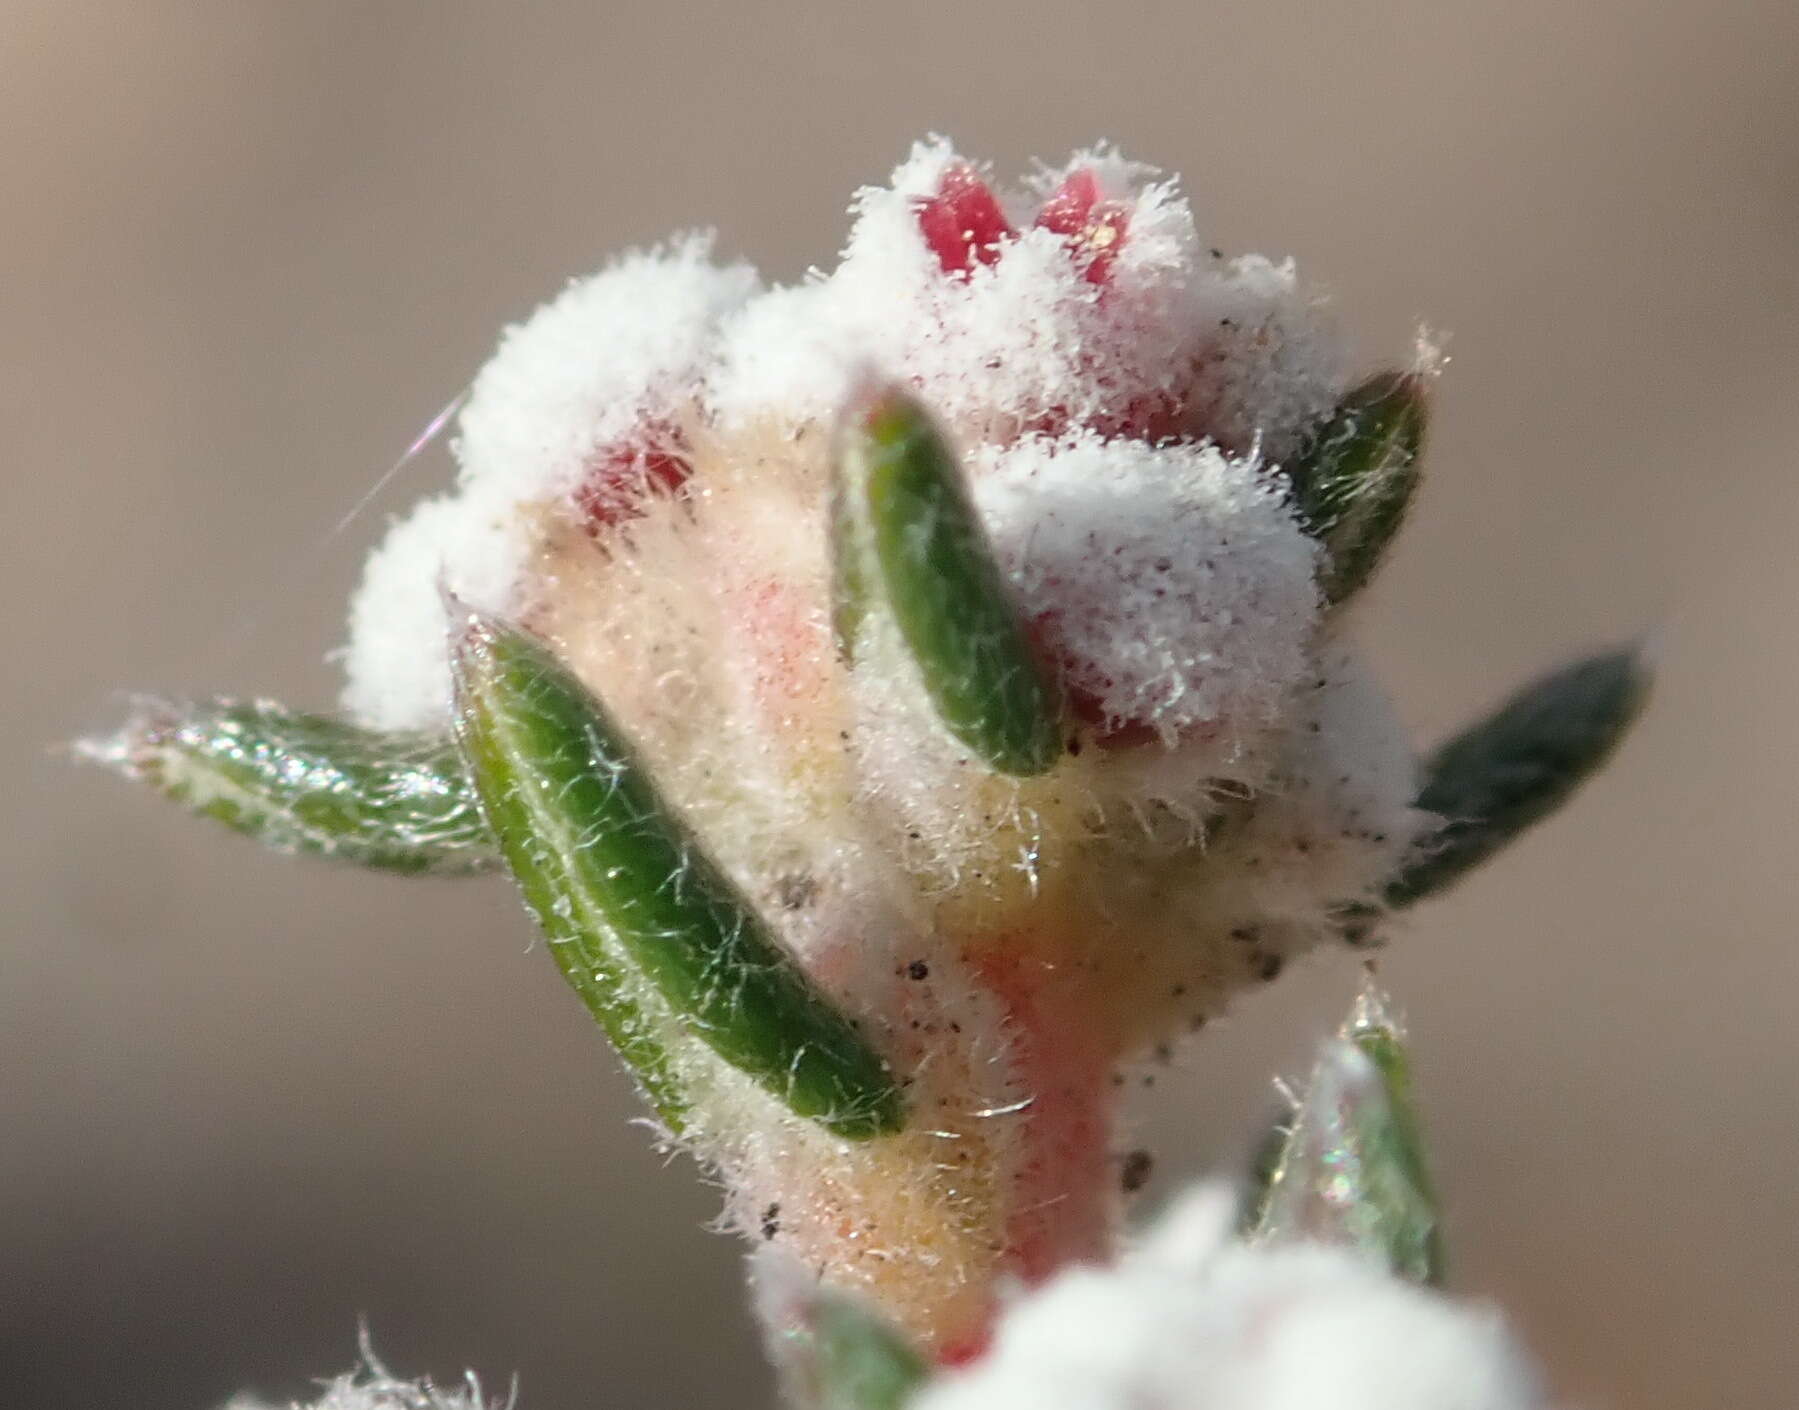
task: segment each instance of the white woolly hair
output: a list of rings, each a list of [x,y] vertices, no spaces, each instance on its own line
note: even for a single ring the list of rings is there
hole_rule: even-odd
[[[980,1363],[926,1387],[913,1410],[1317,1410],[1537,1410],[1547,1404],[1536,1373],[1494,1312],[1406,1285],[1350,1253],[1315,1247],[1253,1249],[1228,1241],[1229,1194],[1213,1189],[1186,1196],[1141,1249],[1111,1268],[1071,1270],[1017,1303],[1002,1317],[994,1348]]]
[[[511,1401],[500,1402],[483,1399],[478,1386],[471,1385],[452,1389],[437,1388],[427,1381],[395,1381],[385,1377],[371,1378],[352,1373],[340,1376],[326,1383],[318,1399],[303,1402],[293,1401],[278,1405],[249,1397],[237,1397],[227,1403],[222,1410],[510,1410]]]
[[[460,494],[428,500],[392,526],[384,543],[371,555],[351,607],[344,705],[353,718],[374,728],[440,728],[448,715],[449,675],[440,588],[447,587],[473,606],[510,615],[537,540],[527,507],[570,495],[599,454],[637,438],[666,436],[697,396],[717,321],[756,291],[757,277],[748,265],[711,263],[712,236],[693,233],[652,251],[629,253],[596,275],[575,281],[528,320],[507,330],[497,351],[474,380],[454,448],[461,463]]]
[[[1304,683],[1254,804],[1232,828],[1225,829],[1207,851],[1204,906],[1213,913],[1298,925],[1313,940],[1330,931],[1329,918],[1347,902],[1378,902],[1379,888],[1400,869],[1425,819],[1412,805],[1416,792],[1416,762],[1405,730],[1387,697],[1358,658],[1334,644],[1321,651],[1315,675]]]
[[[917,207],[963,159],[940,137],[918,143],[885,187],[863,188],[853,202],[855,221],[840,264],[833,273],[756,299],[726,323],[711,402],[723,425],[782,416],[795,426],[832,415],[867,368],[912,385],[938,414],[976,438],[1005,439],[1019,428],[1050,423],[1105,424],[1163,398],[1178,399],[1196,379],[1202,410],[1234,447],[1248,449],[1257,427],[1285,445],[1330,404],[1343,384],[1341,351],[1311,302],[1300,297],[1292,267],[1256,258],[1226,263],[1201,246],[1189,203],[1156,171],[1102,146],[1032,178],[1033,195],[994,191],[1018,232],[993,263],[978,263],[963,277],[945,276],[918,225]],[[1071,171],[1091,169],[1106,197],[1123,208],[1127,231],[1101,292],[1059,234],[1030,224],[1031,209]]]
[[[530,527],[515,503],[480,495],[444,495],[421,502],[408,517],[394,521],[383,543],[370,555],[351,601],[348,644],[342,654],[347,678],[342,698],[346,711],[360,723],[374,728],[399,730],[443,727],[450,708],[451,685],[442,589],[448,589],[473,606],[507,615],[514,609],[520,577],[531,550]]]
[[[365,1330],[362,1337],[362,1365],[357,1369],[322,1382],[319,1397],[305,1402],[292,1401],[276,1405],[246,1393],[234,1397],[221,1410],[513,1410],[516,1400],[516,1387],[502,1399],[487,1397],[472,1371],[455,1387],[439,1387],[427,1378],[407,1380],[396,1377],[373,1353]]]
[[[758,288],[758,276],[748,264],[714,265],[711,234],[689,234],[651,251],[629,253],[597,274],[571,282],[561,295],[504,333],[498,350],[474,380],[455,446],[464,486],[493,489],[521,502],[549,499],[575,490],[597,454],[653,423],[681,415],[696,397],[719,319],[741,307]]]
[[[507,334],[477,378],[460,419],[458,497],[427,501],[372,555],[351,609],[345,706],[362,723],[387,728],[442,727],[447,705],[447,667],[437,600],[440,582],[477,606],[507,613],[519,605],[541,531],[532,508],[563,502],[608,455],[648,451],[705,421],[726,432],[754,423],[800,432],[835,417],[854,379],[872,371],[911,384],[967,445],[1004,444],[1047,426],[1072,438],[1057,453],[1101,466],[1113,488],[1143,491],[1112,506],[1050,476],[1051,514],[1091,510],[1122,532],[1133,510],[1149,523],[1150,449],[1140,442],[1103,452],[1079,427],[1115,430],[1149,408],[1186,402],[1184,435],[1213,437],[1247,465],[1286,454],[1342,389],[1341,352],[1291,268],[1253,256],[1227,263],[1201,246],[1187,201],[1152,169],[1100,147],[1033,177],[1033,192],[999,193],[1018,232],[992,264],[977,263],[964,278],[944,273],[919,227],[917,208],[961,159],[942,138],[918,143],[887,185],[856,194],[853,226],[839,268],[794,287],[763,291],[748,265],[713,263],[710,235],[686,235],[579,280]],[[1261,539],[1272,554],[1252,608],[1274,637],[1230,628],[1234,640],[1256,640],[1258,657],[1200,677],[1181,672],[1208,659],[1223,618],[1195,615],[1167,670],[1136,658],[1105,694],[1119,710],[1154,708],[1166,733],[1207,718],[1245,681],[1272,682],[1301,610],[1287,591],[1296,544],[1271,505],[1255,506],[1250,469],[1229,472],[1194,448],[1160,447],[1154,457],[1206,491],[1183,488],[1182,523],[1195,524],[1206,502]],[[1102,289],[1090,281],[1062,235],[1030,224],[1034,205],[1075,169],[1090,170],[1128,224]],[[1239,540],[1207,585],[1248,592],[1248,552]],[[1222,550],[1223,530],[1203,537]]]
[[[975,455],[974,491],[998,553],[1027,612],[1074,690],[1096,703],[1110,725],[1151,724],[1169,746],[1201,725],[1217,735],[1217,772],[1224,773],[1243,742],[1280,718],[1294,686],[1305,673],[1319,604],[1315,581],[1317,550],[1286,505],[1283,484],[1254,458],[1232,459],[1211,445],[1161,445],[1078,432],[1059,440],[1032,438]]]

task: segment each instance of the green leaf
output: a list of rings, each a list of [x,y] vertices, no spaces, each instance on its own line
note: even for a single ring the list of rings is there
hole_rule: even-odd
[[[1384,371],[1350,390],[1288,468],[1297,510],[1308,532],[1324,546],[1326,557],[1319,588],[1330,605],[1347,601],[1369,581],[1399,529],[1421,477],[1418,464],[1427,422],[1428,402],[1424,375]]]
[[[605,708],[540,642],[493,618],[460,607],[452,661],[457,694],[456,735],[501,850],[568,977],[663,1110],[679,1104],[655,1021],[658,1013],[765,1087],[795,1112],[846,1138],[865,1139],[897,1130],[905,1119],[902,1097],[886,1064],[810,980],[659,794],[648,773]]]
[[[926,1361],[896,1328],[858,1300],[821,1288],[808,1309],[810,1404],[821,1410],[900,1410],[927,1377]]]
[[[218,820],[276,850],[312,854],[406,874],[460,875],[497,867],[498,855],[453,744],[444,734],[373,732],[327,716],[292,712],[273,702],[214,700],[187,707],[149,701],[118,736],[79,743],[78,752],[158,789],[196,814]]]
[[[1493,712],[1439,747],[1423,766],[1424,783],[1416,806],[1446,820],[1421,846],[1418,857],[1386,888],[1386,904],[1398,909],[1445,888],[1563,804],[1609,757],[1645,705],[1653,676],[1641,650],[1634,646],[1586,658],[1527,685]]]
[[[1258,1242],[1322,1241],[1357,1248],[1400,1276],[1438,1287],[1444,1279],[1440,1221],[1411,1092],[1409,1065],[1402,1036],[1387,1015],[1382,997],[1365,990],[1348,1025],[1323,1048],[1264,1193],[1253,1237]]]
[[[1035,654],[949,446],[918,403],[891,389],[858,408],[842,432],[833,500],[834,622],[840,653],[852,660],[863,623],[877,603],[889,613],[937,714],[950,733],[997,772],[1018,776],[1040,775],[1056,765],[1064,748],[1060,703],[1054,684]]]

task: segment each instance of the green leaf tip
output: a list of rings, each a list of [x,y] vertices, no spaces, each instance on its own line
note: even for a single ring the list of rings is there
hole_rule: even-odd
[[[1423,764],[1424,782],[1415,806],[1445,820],[1421,846],[1418,857],[1386,888],[1385,901],[1399,909],[1449,886],[1537,822],[1554,812],[1610,757],[1646,704],[1654,676],[1648,652],[1639,644],[1592,655],[1531,682],[1482,719],[1443,743]]]
[[[1252,1239],[1262,1242],[1323,1241],[1357,1248],[1397,1275],[1440,1287],[1444,1273],[1440,1220],[1411,1089],[1410,1065],[1401,1031],[1388,1015],[1383,996],[1366,988],[1346,1025],[1322,1050],[1260,1198]]]
[[[496,619],[457,607],[452,654],[457,739],[501,851],[565,974],[640,1079],[665,1120],[678,1130],[687,1101],[668,1057],[669,1044],[691,1035],[795,1111],[847,1139],[866,1139],[898,1130],[904,1119],[903,1100],[890,1070],[849,1021],[823,996],[659,794],[648,772],[602,704],[536,639]]]
[[[1065,749],[1057,687],[1036,654],[980,521],[951,448],[918,402],[891,388],[858,398],[840,430],[831,524],[835,633],[840,654],[852,660],[862,626],[877,605],[889,613],[936,713],[951,734],[997,772],[1024,778],[1053,768]]]
[[[74,752],[148,784],[198,815],[215,819],[275,850],[320,856],[404,874],[461,875],[494,868],[499,859],[470,782],[447,735],[371,731],[329,716],[293,712],[273,702],[217,699],[190,705],[141,700],[127,726],[110,738],[81,741]]]
[[[860,1300],[821,1287],[807,1302],[803,1328],[795,1335],[806,1343],[799,1359],[803,1362],[804,1402],[817,1410],[901,1410],[926,1379],[928,1368],[924,1358],[899,1330]]]
[[[1320,572],[1320,590],[1329,605],[1345,603],[1370,580],[1400,528],[1421,477],[1419,465],[1428,418],[1428,373],[1387,371],[1371,377],[1348,391],[1288,467],[1296,509],[1307,531],[1322,544],[1326,557]]]

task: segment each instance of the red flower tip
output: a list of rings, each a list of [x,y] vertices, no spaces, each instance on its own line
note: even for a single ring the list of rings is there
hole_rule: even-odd
[[[944,171],[937,194],[918,203],[917,218],[921,233],[947,275],[967,277],[976,263],[991,264],[998,259],[1002,243],[1015,235],[991,189],[971,166],[958,162]]]
[[[1067,238],[1076,259],[1086,259],[1085,278],[1096,285],[1105,283],[1128,227],[1128,212],[1120,202],[1102,200],[1099,179],[1091,168],[1081,167],[1071,172],[1039,210],[1035,225]]]
[[[1067,237],[1080,235],[1100,197],[1098,178],[1091,168],[1078,168],[1067,175],[1059,187],[1045,202],[1040,209],[1035,222],[1037,226]]]

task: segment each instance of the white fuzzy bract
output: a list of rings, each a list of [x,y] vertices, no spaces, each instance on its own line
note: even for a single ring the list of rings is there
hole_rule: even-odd
[[[1306,669],[1318,607],[1315,544],[1300,531],[1277,484],[1252,460],[1237,460],[1205,442],[1159,446],[1084,430],[1053,440],[1035,437],[984,450],[973,462],[976,495],[1001,558],[1044,644],[1061,665],[1066,687],[1095,710],[1109,729],[1133,723],[1149,725],[1170,745],[1200,726],[1234,735],[1258,733],[1278,720]],[[1219,773],[1228,772],[1228,750],[1220,749]]]
[[[1494,1312],[1397,1282],[1348,1253],[1313,1246],[1271,1251],[1248,1249],[1227,1239],[1232,1201],[1228,1192],[1214,1189],[1186,1196],[1144,1246],[1111,1268],[1072,1270],[1010,1308],[1002,1317],[994,1347],[980,1363],[931,1385],[913,1404],[913,1410],[1541,1410],[1547,1404],[1536,1373]]]

